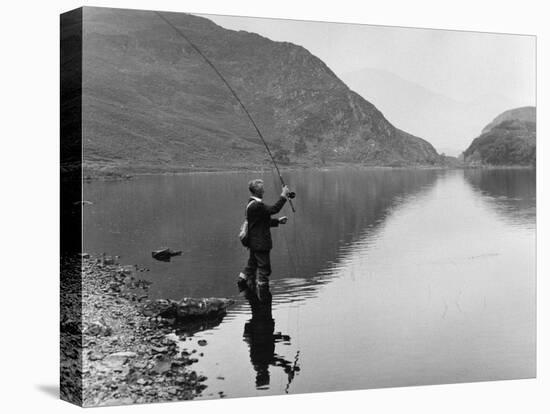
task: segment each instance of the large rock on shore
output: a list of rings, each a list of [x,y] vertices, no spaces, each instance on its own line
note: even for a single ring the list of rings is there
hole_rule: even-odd
[[[229,306],[235,302],[231,299],[217,298],[184,298],[179,301],[161,299],[149,302],[143,308],[143,314],[147,316],[159,316],[163,318],[183,320],[204,319],[216,318],[225,314]]]

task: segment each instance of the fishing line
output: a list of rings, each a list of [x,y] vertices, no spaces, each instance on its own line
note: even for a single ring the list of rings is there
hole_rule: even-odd
[[[274,166],[282,186],[286,186],[278,166],[272,153],[258,126],[244,104],[230,84],[207,56],[179,29],[158,11],[154,11],[155,14],[169,26],[191,46],[204,60],[212,69],[226,86],[247,116],[261,140]],[[285,240],[287,246],[288,256],[294,268],[294,272],[296,277],[297,270],[296,265],[293,260],[287,240]],[[294,214],[296,211],[290,198],[287,198],[288,202]]]
[[[249,112],[235,91],[224,77],[210,60],[186,35],[159,12],[155,10],[155,13],[178,34],[190,44],[191,46],[215,72],[227,87],[239,104],[242,109],[245,113],[252,124],[266,149],[275,168],[279,177],[281,183],[284,188],[285,184],[278,166],[272,154],[270,149],[259,128]],[[290,198],[288,200],[292,210],[295,214],[295,209]]]
[[[155,14],[168,25],[190,45],[204,60],[218,76],[226,86],[247,116],[261,140],[274,166],[282,186],[286,186],[278,166],[272,153],[258,126],[244,104],[229,83],[213,63],[189,38],[179,29],[158,11],[154,11]],[[293,260],[291,255],[290,248],[285,235],[285,241],[287,246],[288,256],[294,268],[294,273],[296,278],[297,268]],[[287,199],[294,214],[296,211],[290,198]]]
[[[155,11],[154,13],[188,43],[204,60],[218,76],[226,86],[247,116],[261,140],[274,166],[281,184],[283,187],[286,185],[284,181],[278,166],[272,153],[258,126],[245,106],[235,91],[229,83],[205,54],[179,29],[159,12]],[[285,240],[289,259],[293,265],[296,278],[297,269],[290,252],[290,248],[285,234]],[[296,211],[290,198],[287,199],[293,213],[297,212]],[[297,334],[299,343],[299,314],[298,316],[297,325],[298,325]],[[298,350],[295,360],[295,366],[298,361],[299,352]],[[287,393],[290,386],[290,381],[286,388]],[[294,227],[296,228],[296,223],[294,223]]]
[[[291,253],[290,245],[288,241],[288,238],[286,233],[286,229],[283,228],[282,234],[285,241],[285,245],[290,263],[294,271],[293,273],[295,279],[297,276],[297,266],[293,256]],[[276,178],[274,173],[272,169],[272,177],[274,182],[275,188],[277,184],[276,182],[277,178]],[[295,225],[295,219],[292,224]]]

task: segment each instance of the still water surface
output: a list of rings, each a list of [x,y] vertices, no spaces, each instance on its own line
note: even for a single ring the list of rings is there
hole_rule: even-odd
[[[271,173],[201,174],[147,177],[125,182],[92,182],[84,186],[84,198],[94,203],[84,207],[84,245],[87,252],[120,255],[123,264],[136,264],[151,269],[138,276],[152,281],[150,297],[179,299],[185,296],[235,297],[237,302],[220,324],[195,334],[181,345],[204,354],[193,367],[208,377],[204,398],[245,396],[532,377],[535,373],[535,172],[526,170],[351,170],[287,172],[285,178],[297,194],[295,215],[286,206],[281,213],[290,217],[287,225],[273,230],[274,242],[271,294],[239,294],[234,282],[248,255],[235,236],[243,219],[248,180],[261,176],[267,183],[266,200],[275,200],[279,190]],[[184,251],[168,263],[152,260],[151,251],[164,246]],[[198,346],[198,339],[207,339],[208,346]]]

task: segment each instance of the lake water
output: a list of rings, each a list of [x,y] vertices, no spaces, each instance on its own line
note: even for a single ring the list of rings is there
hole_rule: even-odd
[[[266,180],[266,201],[275,200],[280,189],[271,173],[196,174],[175,176],[151,176],[123,182],[92,182],[84,185],[84,199],[94,202],[84,207],[84,246],[87,253],[120,255],[122,264],[137,264],[150,270],[137,275],[151,281],[150,297],[179,299],[185,296],[233,297],[238,301],[219,324],[196,333],[181,345],[204,354],[192,367],[208,377],[204,398],[248,396],[533,377],[535,373],[535,286],[535,171],[526,170],[441,170],[346,169],[326,171],[313,170],[284,173],[286,180],[297,193],[295,215],[287,205],[280,214],[289,216],[289,223],[273,230],[271,293],[238,295],[235,278],[245,264],[247,253],[236,236],[244,215],[248,181],[259,176]],[[168,263],[153,260],[150,252],[163,246],[184,251]],[[198,344],[200,338],[208,341],[206,347]]]

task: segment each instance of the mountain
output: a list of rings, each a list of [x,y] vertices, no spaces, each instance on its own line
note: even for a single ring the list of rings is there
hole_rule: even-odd
[[[534,166],[536,162],[536,107],[523,107],[506,111],[498,116],[482,130],[482,134],[474,140],[464,153],[464,159],[467,164],[474,165]]]
[[[191,169],[247,168],[268,165],[267,154],[254,129],[235,99],[215,73],[188,43],[154,12],[84,7],[83,124],[84,168],[91,174],[119,173],[124,171],[143,172],[183,171]],[[394,127],[375,106],[350,89],[319,59],[302,47],[286,42],[275,42],[253,33],[227,30],[202,17],[179,13],[162,13],[165,17],[195,43],[224,76],[249,110],[279,161],[304,165],[323,163],[359,163],[369,165],[412,165],[437,163],[438,155],[430,143]]]
[[[384,113],[388,120],[398,127],[429,140],[439,151],[451,155],[458,155],[469,142],[469,138],[477,135],[482,127],[493,114],[498,113],[514,105],[514,102],[502,96],[489,95],[481,96],[469,102],[460,101],[436,92],[416,83],[403,78],[389,71],[369,68],[365,68],[360,70],[343,74],[342,79],[349,87],[371,102]]]
[[[514,120],[529,123],[536,123],[536,108],[531,106],[524,107],[513,109],[506,111],[496,117],[493,121],[483,128],[482,133],[488,132],[499,124],[505,121]]]

